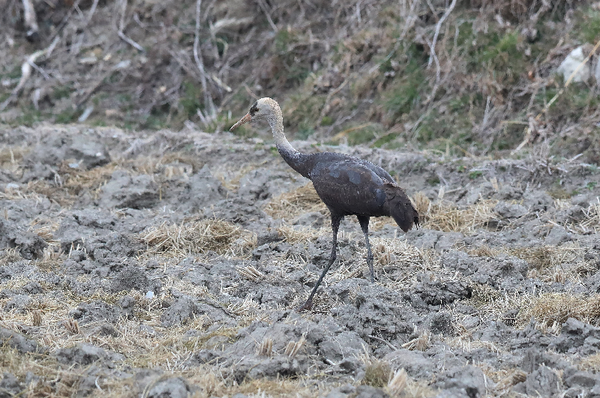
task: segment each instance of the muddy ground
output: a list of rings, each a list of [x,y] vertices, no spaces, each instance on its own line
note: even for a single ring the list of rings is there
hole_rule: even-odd
[[[105,396],[183,397],[187,396],[468,397],[499,396],[600,397],[600,247],[599,168],[573,159],[557,160],[533,153],[512,159],[474,158],[449,159],[442,153],[407,153],[357,147],[328,147],[312,142],[294,142],[295,147],[307,152],[332,150],[361,156],[389,170],[412,197],[422,215],[422,228],[403,234],[391,219],[372,220],[372,243],[375,253],[376,283],[369,283],[362,233],[355,219],[345,219],[341,229],[338,258],[308,314],[294,311],[308,295],[328,257],[331,239],[327,214],[308,182],[284,164],[268,138],[243,140],[226,133],[208,135],[189,127],[179,132],[132,133],[113,128],[41,125],[34,128],[0,129],[0,368],[0,396]]]

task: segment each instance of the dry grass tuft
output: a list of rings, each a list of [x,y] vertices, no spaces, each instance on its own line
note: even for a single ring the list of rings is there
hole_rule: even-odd
[[[41,326],[42,324],[42,312],[38,310],[35,310],[31,312],[32,324],[34,326]]]
[[[383,388],[387,386],[391,378],[392,373],[390,365],[386,362],[376,359],[370,358],[368,362],[365,367],[365,373],[364,377],[360,383],[364,385],[369,385],[373,387],[379,388]]]
[[[590,296],[576,295],[568,293],[544,293],[537,297],[531,299],[529,304],[521,306],[521,311],[518,316],[517,322],[523,325],[529,322],[532,317],[543,327],[547,327],[556,328],[571,317],[590,324],[599,324],[600,320],[600,294],[595,294]]]
[[[395,374],[393,376],[388,382],[387,389],[391,397],[400,397],[406,387],[408,379],[408,376],[404,368],[403,368],[393,373]]]
[[[430,388],[428,386],[426,380],[414,381],[409,377],[403,367],[391,374],[385,390],[389,394],[391,398],[425,398],[435,396],[435,392]]]
[[[504,369],[495,371],[488,366],[480,365],[485,374],[485,375],[496,383],[493,387],[494,396],[507,396],[511,388],[515,385],[525,381],[527,377],[527,373],[519,369]]]
[[[273,353],[273,340],[270,338],[265,338],[257,347],[257,355],[270,357]]]
[[[408,267],[418,267],[430,261],[425,252],[410,244],[403,240],[390,238],[371,238],[372,246],[374,247],[373,252],[376,262],[382,265],[399,264]]]
[[[329,235],[332,232],[328,229],[320,228],[322,229],[316,229],[308,227],[294,227],[285,225],[277,229],[278,233],[283,236],[285,241],[291,244],[302,242],[307,242],[313,240],[315,240],[319,237],[325,234]]]
[[[582,370],[591,372],[596,373],[600,372],[600,353],[595,353],[597,354],[590,355],[582,359],[578,367]]]
[[[419,215],[419,216],[428,214],[430,210],[431,202],[427,196],[421,192],[417,192],[412,199],[415,207]]]
[[[598,203],[592,204],[586,209],[584,211],[585,219],[579,223],[575,223],[571,225],[573,229],[578,230],[584,233],[592,232],[596,233],[600,232],[600,199],[598,199]]]
[[[80,334],[81,332],[79,325],[77,321],[70,318],[63,322],[63,324],[66,330],[70,333],[74,335]]]
[[[247,267],[240,268],[238,269],[238,273],[243,276],[247,279],[253,281],[257,282],[255,281],[263,280],[265,276],[263,273],[252,266],[245,266]]]
[[[303,336],[296,342],[297,341],[292,341],[288,342],[288,343],[285,350],[285,355],[286,355],[292,358],[296,356],[299,351],[303,346],[306,341],[305,337]]]
[[[284,193],[272,199],[265,207],[265,212],[275,218],[280,218],[288,221],[293,219],[304,213],[315,212],[327,213],[327,209],[325,205],[321,200],[314,188],[311,182],[292,191]]]
[[[150,250],[156,253],[171,254],[175,256],[184,256],[212,251],[223,255],[242,256],[248,253],[256,244],[256,238],[255,234],[231,223],[223,220],[208,219],[183,222],[179,225],[168,225],[164,222],[162,225],[153,227],[140,238],[148,245]]]
[[[448,232],[458,232],[467,233],[472,232],[476,229],[484,227],[491,221],[497,219],[493,209],[497,202],[496,200],[480,200],[475,204],[464,208],[460,208],[451,203],[443,201],[434,202],[429,204],[427,211],[420,213],[423,223],[424,228]]]
[[[572,245],[564,245],[559,247],[555,246],[545,246],[527,247],[513,248],[508,250],[508,253],[514,256],[526,261],[534,268],[538,270],[542,270],[568,263],[574,263],[578,261],[578,257],[581,255],[582,251],[581,247]]]
[[[23,158],[32,148],[18,147],[6,147],[0,149],[0,165],[3,168],[9,168],[10,166],[14,166],[18,164]]]
[[[425,351],[429,347],[430,343],[430,335],[427,330],[420,335],[416,338],[409,341],[401,346],[406,349],[411,350]]]

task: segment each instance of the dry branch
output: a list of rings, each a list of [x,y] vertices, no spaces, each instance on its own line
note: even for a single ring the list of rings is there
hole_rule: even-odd
[[[141,52],[145,52],[145,49],[140,45],[124,34],[125,22],[125,18],[127,6],[127,0],[122,0],[122,10],[121,17],[119,25],[118,36],[124,41],[129,44],[136,49]]]
[[[595,54],[597,50],[600,46],[600,39],[595,45],[588,55],[575,69],[564,84],[564,85],[545,106],[543,110],[535,117],[535,122],[539,121],[542,117],[559,97],[563,94],[565,90],[570,84],[576,75],[579,71],[591,58]],[[534,124],[530,121],[529,125],[526,131],[525,136],[522,142],[511,153],[511,155],[521,150],[526,144],[530,142],[532,136],[533,126]]]
[[[417,19],[417,15],[415,11],[416,6],[421,3],[419,0],[413,0],[408,11],[404,10],[403,15],[405,18],[404,28],[403,29],[393,48],[383,60],[379,62],[375,65],[369,70],[369,74],[373,73],[392,58],[403,42],[404,38],[410,29],[415,23]],[[404,4],[407,2],[403,2]]]
[[[21,67],[22,74],[19,82],[13,90],[10,95],[0,106],[0,111],[3,111],[12,101],[16,99],[30,77],[36,60],[41,56],[47,54],[51,53],[60,38],[57,37],[46,49],[37,51],[27,57],[27,58]]]
[[[90,22],[96,10],[99,0],[94,0],[87,17],[86,26]]]
[[[278,28],[275,24],[272,19],[265,3],[264,0],[257,0],[258,3],[261,9],[265,15],[270,25],[274,32],[278,32]]]
[[[434,35],[431,45],[430,44],[431,55],[428,62],[428,67],[431,66],[432,58],[435,62],[436,66],[436,77],[435,84],[430,97],[430,104],[434,99],[437,91],[439,87],[441,76],[441,69],[439,61],[436,53],[435,48],[441,27],[444,22],[449,16],[456,4],[457,0],[453,0],[452,2],[436,25],[436,29]]]
[[[76,0],[71,7],[63,19],[54,33],[51,40],[55,40],[59,35],[62,30],[66,26],[68,21],[74,10],[78,7],[80,0]]]
[[[31,37],[38,33],[39,28],[37,22],[37,18],[34,6],[31,0],[23,0],[24,16],[24,21],[25,25],[28,29],[27,33],[27,37]]]

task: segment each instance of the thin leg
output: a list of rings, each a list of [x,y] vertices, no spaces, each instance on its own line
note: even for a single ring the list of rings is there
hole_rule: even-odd
[[[310,295],[305,304],[300,307],[299,310],[300,311],[308,310],[312,308],[312,300],[317,291],[317,290],[326,274],[332,265],[336,258],[337,244],[337,237],[340,223],[343,217],[339,215],[331,213],[331,223],[333,236],[332,239],[332,249],[328,265],[324,269],[322,273],[316,283]]]
[[[359,222],[364,235],[367,249],[367,263],[369,267],[370,271],[370,275],[371,283],[375,282],[374,281],[373,257],[369,240],[368,231],[369,222],[370,218],[367,216],[357,216]]]

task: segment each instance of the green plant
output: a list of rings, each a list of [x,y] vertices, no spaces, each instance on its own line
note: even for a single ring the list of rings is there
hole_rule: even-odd
[[[472,180],[482,176],[483,175],[482,171],[476,170],[469,173],[469,178],[472,179]]]
[[[356,145],[365,144],[370,142],[374,140],[381,132],[381,127],[380,125],[368,123],[369,124],[365,124],[350,128],[347,137],[349,145]]]
[[[71,122],[75,120],[79,111],[72,109],[67,109],[56,115],[54,119],[55,123],[66,124]]]
[[[384,106],[386,110],[392,114],[394,121],[404,114],[409,113],[418,102],[421,96],[421,91],[427,87],[427,81],[423,72],[423,63],[424,61],[423,52],[418,50],[415,45],[411,45],[407,50],[404,62],[400,67],[401,69],[384,98]]]
[[[592,9],[588,7],[582,14],[581,21],[575,26],[578,31],[578,36],[582,41],[594,44],[598,40],[600,39],[600,12]]]
[[[198,109],[201,109],[202,105],[201,106],[200,100],[202,97],[202,90],[201,86],[195,84],[190,82],[183,82],[183,97],[179,99],[179,103],[183,108],[184,117],[189,118],[196,115]]]
[[[55,100],[59,100],[64,98],[68,98],[73,90],[73,87],[69,85],[63,85],[65,86],[60,86],[54,87],[52,94],[52,96]]]
[[[332,117],[328,116],[324,116],[321,120],[321,126],[329,126],[333,124],[334,123],[334,119]]]
[[[521,59],[522,53],[518,50],[519,38],[518,32],[514,31],[505,33],[498,41],[495,45],[489,47],[483,51],[481,58],[482,61],[494,61],[499,66],[506,66],[509,62],[513,62],[517,59]]]
[[[440,182],[440,180],[438,176],[436,175],[429,177],[426,181],[429,185],[434,186],[439,184]]]

